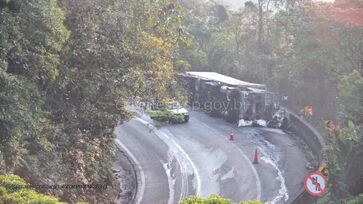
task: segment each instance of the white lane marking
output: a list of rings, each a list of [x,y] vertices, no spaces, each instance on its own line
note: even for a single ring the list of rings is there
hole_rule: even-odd
[[[126,151],[126,152],[131,158],[135,163],[137,167],[139,172],[140,172],[140,180],[142,180],[138,182],[138,184],[140,187],[137,192],[136,194],[136,198],[135,202],[136,204],[140,204],[143,198],[145,190],[145,177],[144,172],[139,162],[129,149],[122,143],[121,142],[119,139],[115,139],[117,145],[120,145],[118,146]]]
[[[201,186],[201,182],[199,174],[195,165],[187,153],[182,149],[180,145],[176,143],[174,139],[168,135],[172,135],[169,131],[165,130],[165,132],[154,128],[154,133],[166,144],[167,144],[170,149],[174,151],[174,155],[178,161],[178,162],[181,166],[181,170],[185,171],[190,170],[188,166],[188,164],[189,164],[193,171],[196,180],[195,187],[197,190],[196,194],[200,196]],[[138,118],[134,118],[147,126],[151,124],[142,119],[137,117]],[[187,160],[184,163],[183,160]]]
[[[160,160],[161,164],[162,164],[165,171],[167,175],[168,179],[169,191],[169,195],[168,204],[173,204],[174,200],[174,193],[175,195],[174,189],[175,183],[175,179],[172,178],[171,173],[171,163],[169,161],[165,163],[162,163],[164,162]]]
[[[232,143],[236,148],[242,155],[248,165],[252,171],[254,175],[255,179],[256,177],[257,198],[255,199],[260,200],[261,200],[261,183],[260,178],[258,174],[256,169],[255,168],[252,164],[252,163],[243,151],[234,143]],[[206,127],[211,130],[218,133],[219,135],[219,131],[212,128],[201,121],[197,119],[195,120],[197,120]]]

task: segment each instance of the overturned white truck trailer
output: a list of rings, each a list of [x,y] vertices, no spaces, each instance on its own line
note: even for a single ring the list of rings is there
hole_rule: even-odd
[[[180,73],[179,76],[180,82],[188,92],[189,104],[190,105],[195,108],[200,108],[212,115],[223,117],[229,122],[237,122],[241,120],[248,121],[264,120],[268,121],[272,120],[276,112],[279,108],[280,97],[277,93],[269,92],[264,84],[258,84],[246,82],[214,72],[187,72],[185,73]]]

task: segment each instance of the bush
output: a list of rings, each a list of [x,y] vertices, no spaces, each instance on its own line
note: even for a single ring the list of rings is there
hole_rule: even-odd
[[[348,201],[347,200],[347,204],[359,204],[363,203],[363,194],[361,194],[359,195],[353,199]]]
[[[243,201],[245,202],[241,202],[240,204],[264,204],[260,201]]]
[[[31,188],[23,188],[28,185],[23,179],[22,180],[19,176],[13,175],[0,175],[0,203],[17,203],[40,204],[53,204],[60,203],[58,199],[54,197],[50,196],[48,196],[38,193]]]
[[[197,196],[192,196],[185,199],[180,202],[180,204],[232,204],[232,201],[228,200],[230,199],[221,198],[220,196],[216,195],[211,195],[210,197],[205,199]],[[262,202],[260,201],[244,201],[239,204],[262,204]]]
[[[231,204],[231,201],[227,199],[221,198],[220,196],[216,195],[212,195],[208,198],[204,199],[200,197],[196,196],[192,196],[187,198],[183,200],[180,204]]]

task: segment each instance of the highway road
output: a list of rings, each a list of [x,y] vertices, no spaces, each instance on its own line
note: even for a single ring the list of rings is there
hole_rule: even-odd
[[[168,125],[156,129],[155,121],[150,120],[146,115],[140,114],[130,121],[117,127],[115,131],[117,137],[116,144],[127,153],[134,162],[138,173],[138,187],[135,202],[149,204],[168,204],[177,203],[181,199],[191,195],[198,195],[206,197],[212,194],[217,194],[236,202],[247,200],[261,200],[265,203],[289,203],[303,185],[303,180],[306,173],[305,165],[307,161],[304,153],[292,137],[277,129],[242,127],[238,128],[234,125],[226,122],[222,119],[210,117],[206,113],[190,111],[191,117],[189,123]],[[260,159],[259,164],[252,164],[254,152],[258,149]],[[232,130],[235,134],[235,141],[229,141],[229,134]]]

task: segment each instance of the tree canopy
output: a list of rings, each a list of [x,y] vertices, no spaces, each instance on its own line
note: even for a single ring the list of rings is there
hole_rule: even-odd
[[[1,1],[0,18],[0,140],[0,173],[16,173],[30,183],[105,183],[114,189],[108,193],[88,190],[72,191],[56,191],[52,192],[64,201],[75,202],[81,200],[92,202],[113,200],[118,193],[117,183],[111,172],[111,166],[115,153],[113,129],[118,121],[127,120],[131,115],[125,108],[126,102],[145,100],[152,101],[162,98],[169,93],[174,80],[173,58],[178,45],[188,43],[183,33],[178,27],[181,18],[179,5],[168,1],[133,1],[129,0],[91,1],[50,0],[40,1],[35,0],[23,1]]]

